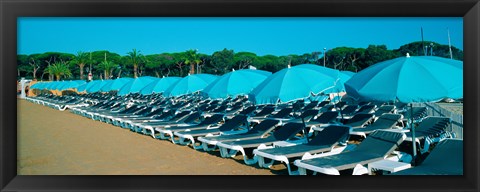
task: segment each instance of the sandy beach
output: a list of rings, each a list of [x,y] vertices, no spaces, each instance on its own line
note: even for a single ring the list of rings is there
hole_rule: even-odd
[[[218,151],[208,153],[194,150],[190,147],[177,145],[168,141],[156,140],[151,137],[135,133],[125,129],[79,116],[67,111],[60,111],[19,99],[17,100],[18,110],[17,119],[18,123],[17,132],[18,142],[17,171],[19,175],[261,175],[288,174],[283,164],[274,165],[273,170],[260,168],[256,165],[248,166],[244,164],[241,155],[233,159],[221,158]]]

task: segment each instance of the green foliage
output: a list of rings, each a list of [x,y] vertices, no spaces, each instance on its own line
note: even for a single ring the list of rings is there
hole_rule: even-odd
[[[52,75],[55,76],[57,81],[61,80],[61,77],[68,77],[72,76],[72,74],[70,70],[68,65],[64,62],[56,62],[49,66],[45,69],[47,73]]]
[[[450,57],[448,45],[443,45],[433,42],[425,41],[422,46],[422,42],[413,42],[402,46],[394,50],[388,50],[385,45],[370,45],[366,48],[339,47],[327,50],[325,55],[320,51],[298,55],[292,54],[284,56],[267,55],[259,56],[251,52],[240,52],[236,53],[232,50],[225,49],[215,52],[211,55],[199,53],[195,50],[188,50],[183,52],[143,55],[135,49],[123,56],[105,50],[89,52],[79,52],[75,55],[66,53],[53,52],[25,55],[17,55],[17,72],[20,77],[38,77],[42,79],[57,77],[55,71],[61,71],[57,65],[65,65],[67,69],[72,70],[68,73],[60,74],[60,78],[71,76],[76,79],[81,77],[81,63],[96,76],[100,75],[105,76],[132,77],[145,75],[161,77],[166,76],[183,76],[189,73],[207,73],[221,75],[229,72],[233,69],[244,69],[251,65],[261,70],[276,72],[290,65],[293,66],[306,63],[316,64],[323,66],[324,58],[326,67],[342,70],[360,71],[376,63],[395,58],[405,56],[408,52],[411,56],[424,55],[423,45],[433,46],[433,50],[428,46],[427,54],[446,58]],[[453,59],[463,60],[463,52],[456,47],[452,47]],[[50,74],[46,78],[45,74]]]
[[[135,79],[136,78],[138,77],[138,71],[139,63],[140,65],[143,61],[142,60],[143,56],[140,52],[135,49],[131,50],[133,51],[127,53],[130,62],[128,63],[131,64],[133,67],[133,71]]]
[[[431,47],[433,44],[433,55],[441,57],[450,58],[450,54],[448,45],[443,45],[433,42],[429,41],[425,41],[423,42],[419,41],[417,42],[413,42],[402,46],[398,49],[392,51],[398,53],[397,56],[405,56],[407,52],[408,53],[412,56],[417,56],[432,55],[432,51]],[[457,48],[452,46],[452,53],[453,59],[459,60],[463,60],[463,51],[462,51]],[[426,48],[424,47],[427,46]]]
[[[187,66],[188,64],[190,69],[189,72],[190,74],[194,74],[195,73],[195,69],[196,65],[200,64],[203,61],[199,58],[198,57],[197,50],[187,50],[185,53],[185,63]]]
[[[175,65],[175,61],[173,57],[173,56],[167,53],[161,53],[163,54],[159,54],[149,55],[145,56],[146,60],[146,62],[145,67],[146,67],[148,71],[153,71],[156,77],[157,76],[158,77],[169,76],[171,71],[170,71]]]
[[[254,53],[248,52],[239,52],[234,55],[235,68],[238,69],[244,69],[248,68],[248,66],[254,63],[257,57],[258,56]]]
[[[115,62],[104,60],[106,61],[102,61],[98,66],[100,69],[104,70],[104,75],[105,79],[110,79],[111,76],[113,76],[113,70],[117,68],[118,66],[118,64],[113,63]]]
[[[386,46],[384,45],[369,45],[365,52],[363,56],[362,61],[359,65],[361,69],[363,69],[369,66],[379,62],[392,59],[398,56],[395,52],[389,50],[388,51]]]
[[[288,57],[279,57],[272,55],[267,55],[263,56],[257,57],[258,58],[254,61],[253,66],[257,67],[257,69],[259,69],[269,71],[273,73],[278,71],[288,66],[289,61]]]
[[[213,52],[211,60],[210,65],[213,69],[213,73],[211,74],[225,74],[225,73],[230,71],[233,69],[234,59],[234,51],[232,50],[228,50],[225,48],[221,51]]]

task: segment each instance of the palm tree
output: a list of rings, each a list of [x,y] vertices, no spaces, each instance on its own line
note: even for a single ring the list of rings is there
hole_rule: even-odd
[[[190,65],[190,74],[194,74],[195,72],[195,65],[197,65],[202,62],[201,61],[198,57],[197,54],[197,50],[190,50],[186,51],[186,59],[184,63],[188,65]]]
[[[71,62],[72,62],[79,66],[80,70],[80,79],[84,80],[84,68],[89,58],[88,57],[88,53],[83,52],[79,51],[75,57]]]
[[[99,66],[100,67],[103,69],[104,69],[104,73],[105,79],[109,79],[109,78],[112,74],[114,69],[118,67],[118,65],[110,61],[106,61],[106,60],[102,62],[101,62]]]
[[[127,53],[130,60],[133,65],[134,77],[136,78],[139,76],[137,75],[138,67],[139,63],[141,62],[142,54],[141,55],[139,50],[138,53],[136,49],[133,49],[133,51]]]
[[[47,67],[45,70],[48,74],[55,76],[57,81],[59,81],[61,77],[61,76],[68,77],[72,76],[72,74],[66,63],[62,62],[55,62],[55,63]]]

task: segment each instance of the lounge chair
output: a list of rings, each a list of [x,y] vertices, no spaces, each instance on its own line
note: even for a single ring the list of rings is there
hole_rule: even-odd
[[[372,104],[366,104],[368,105],[364,105],[359,108],[356,113],[356,114],[365,113],[373,113],[377,107],[376,105]]]
[[[271,113],[275,111],[275,107],[273,106],[267,106],[263,107],[258,113],[255,113],[251,116],[249,117],[256,118],[263,118],[269,115],[271,115]]]
[[[433,148],[431,152],[420,165],[391,174],[392,175],[463,175],[463,140],[457,139],[445,139],[440,142]]]
[[[351,135],[358,135],[364,137],[362,138],[366,138],[367,135],[376,130],[383,129],[390,129],[395,128],[397,124],[401,122],[403,116],[399,114],[395,114],[385,113],[379,117],[376,121],[366,127],[356,128],[352,130]]]
[[[289,107],[287,107],[278,111],[277,113],[268,115],[268,116],[257,117],[257,116],[250,118],[249,121],[252,122],[258,123],[263,120],[268,118],[269,119],[287,120],[293,119],[292,118],[291,113],[293,112],[293,108]]]
[[[418,148],[422,154],[428,151],[429,147],[432,143],[436,143],[445,138],[453,138],[456,136],[446,130],[450,127],[452,123],[451,119],[446,117],[429,116],[420,122],[418,126],[415,129],[415,140],[416,144],[420,147]],[[412,133],[407,131],[406,136],[407,136],[406,141],[412,141]],[[423,146],[421,145],[421,141],[423,141]]]
[[[170,119],[175,116],[175,110],[161,111],[163,109],[157,109],[155,114],[151,115],[147,115],[146,117],[142,117],[132,118],[124,120],[119,123],[121,127],[125,128],[129,128],[133,131],[134,131],[131,126],[132,124],[136,123],[140,123],[153,121],[160,120],[165,120]]]
[[[353,150],[335,155],[302,160],[297,160],[293,163],[299,168],[299,174],[306,175],[306,170],[310,170],[312,171],[330,175],[340,175],[340,171],[349,169],[353,169],[353,175],[365,174],[368,173],[367,168],[363,167],[371,162],[373,162],[384,159],[400,145],[406,137],[404,133],[384,130],[377,130],[372,133]]]
[[[243,154],[244,162],[248,165],[253,164],[257,162],[257,157],[253,154],[253,150],[261,145],[266,146],[272,146],[275,142],[286,141],[290,141],[294,143],[302,143],[306,142],[307,135],[301,137],[295,136],[304,130],[304,125],[301,123],[286,123],[281,127],[276,130],[270,135],[266,137],[262,138],[251,139],[247,139],[239,141],[222,141],[216,144],[220,151],[221,157],[233,157],[239,152]]]
[[[255,106],[249,106],[249,107],[242,109],[239,113],[240,115],[251,116],[252,116],[252,115],[255,111],[258,108]]]
[[[334,124],[338,123],[337,120],[338,114],[340,114],[336,111],[330,111],[328,112],[324,112],[317,116],[313,118],[309,121],[307,122],[305,122],[305,127],[310,128],[310,130],[314,130],[315,128],[321,130],[322,127],[332,124]]]
[[[373,114],[376,116],[374,117],[378,117],[385,113],[394,113],[396,108],[395,105],[383,105],[379,107],[378,107]]]
[[[159,132],[159,136],[158,138],[162,139],[166,139],[170,138],[173,143],[179,142],[177,141],[179,140],[174,138],[174,132],[181,131],[187,131],[196,130],[209,129],[207,128],[218,126],[218,124],[222,121],[224,121],[224,115],[222,114],[214,114],[214,115],[207,117],[202,121],[197,124],[192,124],[188,125],[184,124],[178,125],[171,125],[173,126],[168,125],[163,127],[156,127],[155,130]]]
[[[404,121],[402,122],[406,125],[408,125],[412,118],[414,123],[418,123],[420,122],[428,116],[428,114],[427,107],[411,107],[413,108],[407,107],[401,114],[405,115],[404,116]]]
[[[173,122],[162,122],[155,124],[148,123],[148,124],[140,126],[143,130],[142,129],[142,133],[151,135],[155,138],[158,139],[161,137],[156,134],[159,133],[157,129],[160,129],[167,126],[177,126],[181,125],[185,126],[194,125],[198,125],[199,121],[201,121],[203,117],[200,112],[193,112],[184,118],[179,121]]]
[[[347,120],[344,124],[345,125],[349,126],[353,128],[358,128],[363,127],[367,125],[373,121],[375,116],[372,114],[364,113],[361,113],[354,115],[352,118]]]
[[[155,117],[157,117],[163,114],[164,112],[164,108],[158,108],[154,109],[151,106],[150,111],[148,111],[148,108],[145,108],[146,112],[144,113],[140,113],[140,115],[135,115],[118,118],[113,119],[113,124],[117,126],[119,126],[123,128],[127,128],[125,122],[139,121],[144,120],[151,120]]]
[[[304,111],[312,109],[313,109],[320,103],[317,101],[311,101],[311,102],[304,106],[301,110]]]
[[[293,160],[304,157],[315,155],[320,153],[326,156],[340,153],[347,147],[346,143],[349,137],[350,127],[338,125],[331,125],[326,127],[321,131],[311,140],[308,143],[290,146],[281,147],[277,147],[262,149],[256,149],[252,152],[257,156],[259,165],[261,167],[267,168],[271,166],[275,161],[279,161],[283,162],[286,166],[290,175],[299,174],[296,172],[291,170],[291,166],[290,165]],[[266,163],[264,159],[271,159],[270,163]],[[341,144],[342,146],[337,145]]]
[[[359,106],[357,105],[349,105],[347,106],[340,111],[340,113],[342,116],[349,117],[353,116],[355,113],[359,108]]]
[[[208,135],[204,137],[198,137],[198,141],[202,142],[202,146],[205,152],[206,151],[210,151],[214,149],[215,149],[217,143],[221,141],[237,141],[247,139],[251,139],[260,138],[264,137],[275,129],[276,127],[281,125],[281,121],[272,119],[266,119],[261,122],[245,133],[231,135],[227,135],[211,136]],[[209,147],[209,145],[212,146],[213,144],[213,147]]]
[[[353,128],[360,128],[365,126],[372,122],[374,118],[374,115],[372,114],[362,113],[354,115],[352,118],[346,120],[346,121],[343,125],[352,127]],[[320,131],[324,128],[321,126],[316,126],[311,128],[314,131]]]
[[[325,106],[331,102],[329,101],[324,101],[320,102],[317,106],[317,107],[321,108]]]
[[[208,135],[224,135],[244,133],[248,131],[248,125],[247,116],[243,115],[238,115],[227,121],[218,128],[204,129],[199,130],[181,131],[173,133],[175,136],[179,137],[179,143],[185,145],[191,144],[193,149],[199,149],[203,147],[200,145],[196,146],[196,138]]]
[[[300,122],[305,124],[305,123],[310,121],[311,120],[312,120],[318,115],[319,111],[318,109],[310,109],[303,112],[296,118],[288,120],[283,121],[286,122]]]

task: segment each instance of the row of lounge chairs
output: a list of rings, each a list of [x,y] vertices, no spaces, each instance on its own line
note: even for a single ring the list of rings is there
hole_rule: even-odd
[[[426,107],[417,107],[412,110],[399,109],[394,105],[379,105],[368,103],[348,104],[340,102],[333,104],[326,102],[311,102],[307,104],[298,102],[292,104],[255,106],[242,97],[219,100],[204,100],[199,96],[187,96],[176,98],[164,98],[159,95],[144,96],[130,95],[124,96],[87,94],[67,98],[45,95],[29,100],[49,106],[66,106],[74,113],[96,120],[111,124],[159,139],[169,140],[174,144],[188,145],[197,150],[211,151],[218,149],[222,157],[233,157],[240,152],[246,164],[257,164],[266,168],[270,167],[277,161],[285,164],[289,174],[307,174],[307,170],[325,174],[338,174],[345,169],[353,169],[353,174],[366,174],[365,165],[388,157],[397,160],[407,159],[403,153],[396,152],[394,157],[390,157],[403,142],[413,140],[408,130],[403,129],[407,118],[412,117],[418,125],[415,140],[421,152],[425,153],[438,142],[455,136],[445,130],[451,123],[449,118],[426,116]],[[346,143],[354,135],[359,136],[363,139],[358,146]]]

